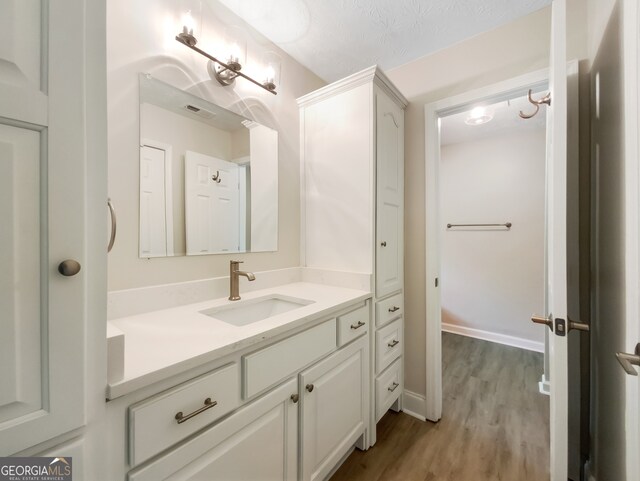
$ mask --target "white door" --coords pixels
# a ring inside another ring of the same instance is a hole
[[[350,346],[343,349],[304,372],[300,374],[301,403],[301,478],[305,481],[323,480],[363,433],[368,414],[365,404],[368,393],[368,383],[366,378],[367,340],[363,338]]]
[[[240,247],[240,220],[239,183],[238,165],[227,161],[195,152],[187,151],[185,155],[185,201],[186,241],[187,255],[195,255],[225,252],[238,252]]]
[[[165,170],[166,154],[164,150],[145,145],[140,148],[140,212],[139,253],[140,257],[163,257],[167,255],[167,232],[166,211],[167,207],[165,189]]]
[[[567,160],[568,143],[567,138],[567,112],[568,106],[567,81],[566,34],[566,0],[553,0],[552,8],[551,51],[549,81],[551,96],[551,105],[548,110],[547,125],[547,230],[546,236],[547,248],[546,284],[547,294],[547,316],[555,323],[554,332],[549,337],[550,376],[551,380],[550,400],[550,481],[566,481],[568,476],[568,349],[565,324],[563,333],[559,327],[558,319],[567,320]]]
[[[84,2],[61,0],[53,2],[5,0],[0,3],[0,220],[0,333],[0,456],[10,455],[82,426],[85,418],[85,357],[84,353],[86,304],[91,282],[104,265],[96,254],[87,248],[94,235],[93,230],[87,235],[89,225],[93,226],[95,192],[85,194],[92,171],[102,172],[102,166],[91,166],[86,157],[94,148],[86,142],[88,120],[95,120],[92,112],[86,113],[85,94],[86,23]],[[106,260],[106,229],[97,228],[103,244],[99,254]],[[106,217],[106,198],[104,194],[100,210]],[[59,264],[68,259],[72,261],[60,266],[66,275],[59,273]],[[100,134],[92,140],[101,146]],[[100,312],[95,312],[94,322],[100,320]],[[104,225],[104,216],[97,225]],[[98,195],[105,193],[97,187]]]
[[[402,289],[403,280],[403,229],[404,135],[404,112],[386,96],[379,94],[377,98],[377,112],[376,127],[377,143],[376,147],[377,167],[377,205],[376,236],[377,240],[376,253],[376,294],[379,299]]]

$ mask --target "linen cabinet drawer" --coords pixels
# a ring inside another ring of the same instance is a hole
[[[376,421],[377,423],[399,397],[403,390],[402,367],[402,357],[392,363],[387,370],[386,370],[376,378],[375,386],[376,392]]]
[[[235,362],[212,372],[201,376],[146,400],[132,405],[129,409],[129,459],[131,466],[137,465],[209,424],[240,405],[239,369]]]
[[[348,343],[364,334],[368,331],[370,323],[369,307],[366,303],[364,306],[338,317],[337,322],[338,335],[337,342],[339,347]]]
[[[245,399],[250,398],[290,376],[316,360],[335,350],[336,346],[336,320],[335,318],[258,351],[242,357],[243,377],[243,395]]]
[[[403,307],[403,295],[401,293],[376,303],[376,327],[382,327],[390,321],[403,315],[404,308]]]
[[[401,318],[380,329],[376,333],[376,372],[380,373],[396,359],[401,355],[403,343],[403,329],[402,318]]]

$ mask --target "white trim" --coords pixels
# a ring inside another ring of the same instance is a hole
[[[498,333],[494,332],[446,323],[442,323],[442,331],[455,334],[505,345],[536,352],[544,353],[544,342],[538,342],[527,339]]]
[[[551,388],[550,381],[547,379],[545,374],[541,375],[541,379],[538,384],[540,394],[550,395]]]
[[[312,92],[297,99],[298,107],[304,107],[313,104],[342,92],[350,90],[358,86],[373,82],[379,87],[396,103],[404,109],[408,105],[408,101],[397,88],[380,69],[376,64]]]
[[[629,352],[633,352],[635,345],[640,339],[640,297],[638,293],[640,286],[640,198],[637,191],[640,187],[640,171],[638,167],[640,124],[639,116],[640,106],[640,97],[638,93],[640,74],[640,10],[636,0],[626,0],[622,3],[623,33],[624,127],[625,201],[625,308],[626,328],[624,345],[619,346]],[[640,449],[640,420],[638,413],[640,403],[637,377],[625,376],[625,386],[626,466],[626,481],[640,481],[640,458],[636,455]]]
[[[402,411],[406,414],[418,419],[422,421],[426,421],[425,397],[421,395],[405,389],[402,396],[403,400],[402,407]]]
[[[426,250],[426,365],[426,418],[432,421],[438,421],[442,414],[442,377],[440,291],[435,285],[435,279],[440,278],[440,246],[439,211],[438,166],[440,158],[440,143],[439,120],[442,115],[463,111],[470,103],[506,100],[514,96],[525,94],[529,88],[542,88],[548,83],[549,69],[543,69],[425,105],[425,156]]]

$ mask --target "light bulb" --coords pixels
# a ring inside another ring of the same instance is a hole
[[[238,63],[240,62],[240,58],[241,50],[239,45],[235,42],[233,42],[230,46],[229,48],[228,63]]]
[[[273,67],[274,66],[268,65],[265,71],[265,83],[275,83],[275,71]]]
[[[468,125],[480,125],[488,122],[493,119],[493,112],[489,112],[487,108],[481,106],[477,106],[472,109],[467,117],[466,116],[465,123]]]
[[[194,34],[195,22],[190,10],[183,15],[182,19],[183,29],[183,33],[188,35],[192,35]]]

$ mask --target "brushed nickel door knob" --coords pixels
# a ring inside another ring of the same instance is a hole
[[[553,330],[553,325],[552,316],[546,317],[539,316],[533,315],[531,319],[533,323],[546,325],[552,332]]]
[[[312,392],[314,389],[314,385],[312,384],[307,384],[306,387],[306,389],[308,392]]]
[[[299,400],[299,395],[297,394],[292,394],[290,397],[293,403],[297,403]]]
[[[58,271],[61,275],[66,276],[74,276],[80,272],[81,268],[80,263],[75,260],[68,259],[61,262],[58,266]]]

